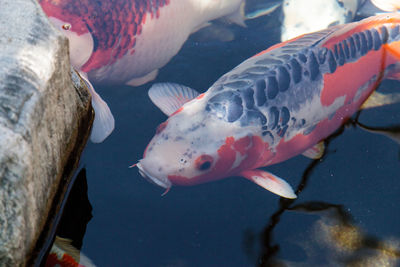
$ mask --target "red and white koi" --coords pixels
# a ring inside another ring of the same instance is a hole
[[[72,246],[72,240],[56,236],[52,247],[49,253],[45,263],[45,267],[95,267],[92,261],[88,258],[76,248]]]
[[[158,73],[158,69],[164,66],[179,50],[190,34],[204,26],[211,20],[224,17],[229,21],[243,25],[244,13],[243,15],[244,0],[99,0],[78,1],[72,0],[39,0],[40,4],[52,23],[69,38],[71,64],[80,71],[87,83],[92,95],[92,103],[96,113],[91,139],[95,142],[101,142],[114,130],[114,119],[108,106],[95,91],[89,80],[96,83],[140,85],[154,79]]]
[[[386,14],[368,18],[359,22],[332,27],[322,31],[304,35],[286,42],[278,44],[248,59],[220,78],[204,94],[198,95],[193,89],[173,84],[156,84],[149,91],[149,95],[153,102],[170,117],[158,127],[156,134],[147,147],[143,157],[137,165],[141,174],[160,186],[168,188],[172,185],[193,185],[232,176],[242,176],[279,195],[289,198],[296,197],[291,187],[282,179],[266,171],[257,168],[279,163],[302,153],[308,157],[318,158],[323,150],[322,141],[342,125],[348,118],[354,114],[379,85],[382,79],[400,79],[400,14]]]

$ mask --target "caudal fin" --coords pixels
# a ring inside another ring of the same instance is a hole
[[[92,106],[95,112],[95,117],[92,128],[90,139],[92,142],[97,143],[103,142],[112,132],[114,130],[115,122],[114,118],[107,104],[94,89],[92,85],[89,80],[85,76],[85,75],[81,73],[81,77],[85,82],[87,86],[92,97]]]

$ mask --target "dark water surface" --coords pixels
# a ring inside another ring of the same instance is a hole
[[[87,226],[82,250],[97,266],[238,266],[271,265],[275,259],[294,264],[334,266],[341,265],[362,258],[377,259],[384,263],[399,257],[400,226],[400,145],[381,135],[372,134],[350,125],[329,141],[326,157],[315,162],[300,155],[280,164],[268,167],[269,171],[285,179],[296,189],[303,179],[303,189],[294,202],[282,201],[277,196],[242,178],[237,177],[191,187],[173,187],[167,195],[162,197],[163,189],[149,183],[139,175],[137,168],[127,168],[140,159],[157,126],[167,118],[148,100],[147,91],[152,83],[136,88],[125,86],[112,88],[98,87],[100,93],[110,106],[116,120],[116,128],[112,135],[102,144],[89,143],[82,158],[82,165],[86,168],[89,199],[93,208],[93,217]],[[247,58],[279,41],[279,23],[275,15],[248,22],[248,28],[231,27],[235,34],[235,40],[230,42],[206,40],[201,36],[192,36],[179,53],[160,73],[155,82],[177,82],[204,92],[219,77]],[[359,121],[369,126],[400,126],[400,104],[360,112]],[[400,82],[391,81],[384,83],[381,89],[399,93]],[[397,249],[391,249],[390,244],[397,244]],[[382,256],[383,250],[391,257]]]

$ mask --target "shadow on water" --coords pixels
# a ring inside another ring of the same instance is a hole
[[[280,198],[279,208],[271,217],[261,236],[262,240],[261,256],[257,260],[259,266],[271,266],[274,260],[280,249],[279,245],[273,243],[273,230],[278,224],[281,218],[282,214],[292,206],[296,201],[296,199],[290,199]],[[342,134],[344,130],[344,125],[338,131],[327,139],[325,143],[325,152],[321,159],[313,160],[303,173],[302,178],[300,183],[295,191],[296,195],[299,196],[304,189],[308,183],[311,174],[315,167],[323,161],[327,154],[329,143],[336,137]]]
[[[57,214],[58,218],[58,223],[57,227],[54,231],[52,236],[48,243],[44,248],[35,266],[46,266],[46,261],[54,241],[57,236],[71,241],[70,245],[79,250],[81,249],[83,240],[88,222],[92,219],[92,207],[88,198],[88,188],[86,176],[86,169],[82,168],[78,173],[73,181],[72,181],[70,190],[67,193],[67,197],[64,201],[64,206],[59,214]]]
[[[362,129],[374,134],[378,134],[383,135],[389,138],[395,142],[399,145],[398,155],[398,159],[400,162],[400,125],[396,125],[387,127],[373,127],[367,126],[361,123],[357,122],[357,125]]]
[[[371,263],[371,251],[365,250],[373,250],[375,254],[379,253],[378,257],[388,257],[387,261],[400,259],[400,244],[396,241],[394,245],[389,242],[382,241],[375,237],[364,234],[358,229],[354,222],[351,214],[341,205],[315,201],[307,202],[295,205],[298,199],[290,199],[280,198],[279,203],[279,208],[273,213],[261,234],[261,252],[259,256],[256,256],[257,266],[287,266],[284,262],[278,259],[278,254],[280,250],[280,245],[275,243],[273,233],[285,211],[298,211],[320,215],[328,221],[328,224],[333,224],[328,232],[329,237],[327,242],[333,243],[342,250],[347,249],[348,254],[341,258],[342,263],[348,265],[360,264],[369,260]],[[310,177],[316,167],[323,162],[326,157],[334,151],[329,151],[329,145],[332,141],[343,133],[346,127],[357,127],[371,132],[385,135],[398,143],[400,134],[400,126],[377,128],[369,127],[357,122],[361,112],[358,112],[355,116],[328,138],[324,141],[325,145],[325,154],[319,159],[313,160],[303,173],[301,181],[295,191],[296,195],[300,195],[309,182]],[[246,231],[244,235],[244,249],[246,254],[252,259],[255,254],[255,247],[254,243],[258,241],[258,237],[250,231]],[[349,245],[349,241],[352,247],[345,247]],[[326,216],[327,211],[329,216]]]

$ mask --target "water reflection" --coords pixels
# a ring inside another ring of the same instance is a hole
[[[388,127],[373,127],[365,125],[361,123],[357,122],[357,125],[361,128],[371,133],[383,135],[389,138],[395,142],[400,145],[400,125],[396,125]]]
[[[285,211],[290,209],[291,205],[295,203],[297,199],[288,199],[280,198],[279,208],[271,217],[269,222],[265,228],[262,234],[262,249],[260,257],[258,258],[258,262],[259,266],[270,266],[275,260],[280,248],[278,244],[273,244],[273,231],[279,222],[282,215]],[[331,136],[325,141],[325,152],[323,156],[319,159],[313,160],[303,173],[301,181],[297,187],[295,191],[297,197],[303,191],[306,186],[311,175],[316,166],[322,162],[328,153],[329,143],[343,132],[345,126],[343,126],[338,130]]]
[[[365,125],[361,123],[357,122],[357,124],[360,128],[365,130],[371,133],[376,134],[382,135],[387,137],[395,142],[399,145],[400,145],[400,125],[396,125],[388,127],[373,127]],[[399,146],[398,155],[397,154],[399,162],[400,160],[400,148]]]
[[[396,266],[400,257],[400,240],[382,240],[366,233],[355,223],[350,213],[344,206],[329,203],[319,202],[306,202],[292,207],[288,210],[318,215],[321,217],[313,224],[311,232],[310,239],[296,242],[303,247],[307,256],[306,262],[298,263],[276,259],[276,262],[292,266],[300,266],[314,264],[322,264],[348,266]],[[322,254],[321,250],[327,250]]]
[[[362,231],[360,227],[355,223],[350,212],[342,205],[317,201],[311,201],[295,204],[298,199],[287,199],[281,198],[278,209],[270,218],[261,235],[261,252],[257,259],[257,266],[307,266],[324,264],[330,266],[344,265],[349,266],[395,266],[399,263],[400,255],[400,240],[396,239],[381,240]],[[298,239],[293,241],[306,255],[305,260],[301,262],[284,260],[279,258],[280,244],[274,242],[274,230],[281,220],[282,216],[286,211],[299,212],[320,216],[312,227],[312,233],[307,240]],[[302,175],[302,179],[296,190],[296,195],[300,195],[307,185],[310,177],[316,167],[323,162],[328,155],[333,152],[328,149],[330,142],[343,133],[346,127],[360,127],[369,131],[386,135],[398,143],[398,139],[394,138],[399,136],[400,126],[377,128],[369,127],[358,122],[360,112],[346,124],[325,141],[326,150],[322,158],[311,162]],[[259,240],[254,232],[247,230],[244,234],[244,249],[249,258],[255,258],[255,243]]]

